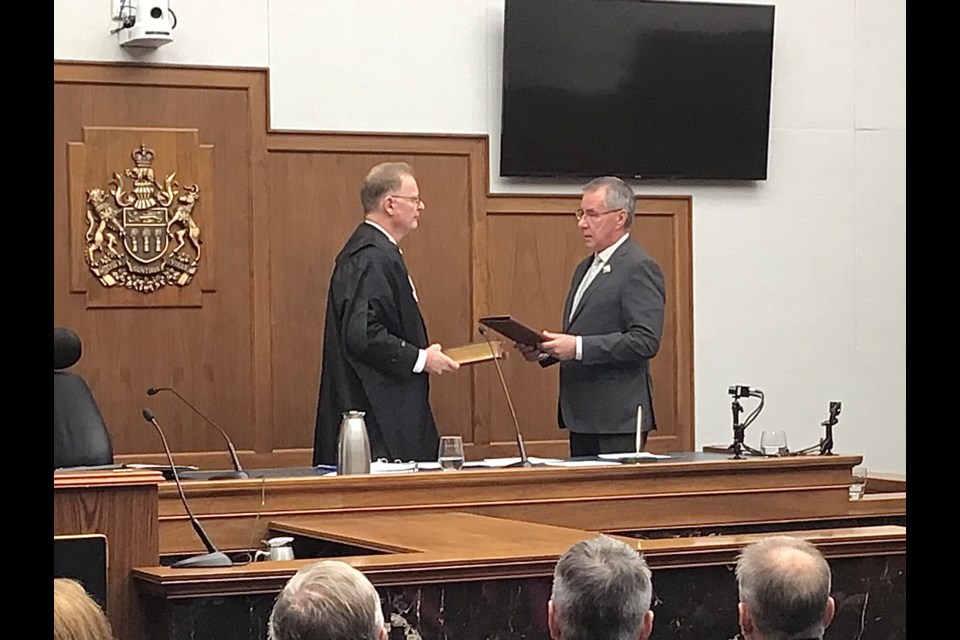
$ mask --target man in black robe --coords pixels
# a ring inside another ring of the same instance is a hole
[[[430,406],[428,375],[457,370],[459,365],[443,353],[439,344],[429,344],[414,285],[408,274],[398,242],[418,226],[419,215],[425,208],[411,167],[404,163],[383,163],[370,170],[360,189],[365,218],[337,256],[328,294],[313,464],[335,464],[339,427],[344,411],[364,411],[373,459],[402,460],[436,460],[439,438]]]

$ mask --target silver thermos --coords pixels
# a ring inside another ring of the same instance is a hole
[[[370,474],[371,460],[370,446],[364,418],[365,413],[360,411],[350,411],[344,413],[340,428],[337,453],[337,475]]]

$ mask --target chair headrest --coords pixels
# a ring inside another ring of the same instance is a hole
[[[54,370],[66,369],[74,364],[80,359],[82,352],[81,344],[79,336],[73,331],[65,327],[54,327]]]

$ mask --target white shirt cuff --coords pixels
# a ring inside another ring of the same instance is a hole
[[[423,349],[419,349],[419,353],[418,358],[413,369],[413,373],[422,373],[424,369],[427,358],[427,352]]]
[[[583,357],[583,347],[582,336],[577,335],[576,338],[576,352],[575,359],[578,361],[582,361]]]

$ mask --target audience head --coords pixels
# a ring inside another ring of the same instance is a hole
[[[68,578],[54,578],[54,640],[114,640],[111,626],[104,612],[79,583]]]
[[[387,636],[379,597],[374,587],[361,572],[340,561],[325,560],[302,568],[286,584],[275,602],[268,624],[269,640],[386,640]]]
[[[780,536],[768,538],[745,547],[740,556],[736,569],[739,592],[739,621],[744,638],[748,640],[793,640],[801,638],[821,638],[834,615],[834,600],[830,597],[831,575],[829,565],[818,549],[808,542],[796,538]]]
[[[555,569],[553,588],[548,608],[548,622],[552,640],[645,640],[651,634],[654,614],[650,609],[652,597],[651,573],[641,555],[630,546],[618,540],[603,535],[574,545],[561,556]]]

